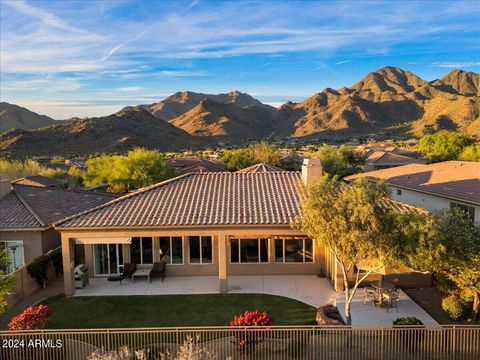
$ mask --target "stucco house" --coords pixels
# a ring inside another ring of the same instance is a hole
[[[113,199],[117,195],[60,189],[44,182],[40,183],[38,178],[31,177],[27,182],[23,179],[12,184],[9,180],[1,180],[0,185],[0,247],[9,249],[10,263],[6,269],[9,273],[29,263],[37,257],[61,245],[60,233],[53,228],[53,223],[65,217],[99,205]]]
[[[75,292],[73,268],[81,263],[89,266],[89,275],[96,277],[117,275],[122,273],[124,265],[133,263],[145,267],[162,261],[166,263],[167,276],[218,276],[220,293],[228,291],[228,275],[326,275],[336,289],[341,290],[343,285],[332,254],[300,231],[291,227],[292,220],[300,213],[300,189],[302,182],[307,183],[322,176],[322,168],[319,160],[306,159],[301,172],[285,171],[274,167],[264,166],[234,173],[228,172],[189,173],[136,191],[60,221],[54,227],[61,232],[64,264],[65,294],[70,297]]]
[[[480,224],[480,162],[451,161],[431,164],[415,164],[402,166],[353,175],[345,178],[349,181],[363,177],[365,177],[374,181],[383,180],[390,186],[392,199],[432,211],[457,207],[463,209],[475,223]]]

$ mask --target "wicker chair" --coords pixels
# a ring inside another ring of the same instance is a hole
[[[377,293],[376,289],[370,286],[365,286],[364,289],[364,303],[365,305],[367,301],[371,301],[375,304],[378,299],[377,298]]]
[[[127,277],[131,277],[136,270],[136,264],[132,263],[124,263],[123,272],[121,276],[122,278],[123,279]]]
[[[153,264],[152,277],[161,276],[162,280],[162,282],[164,281],[166,274],[166,269],[165,262],[161,261],[160,262],[156,262]]]

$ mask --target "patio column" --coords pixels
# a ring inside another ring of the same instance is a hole
[[[74,239],[70,239],[67,234],[62,233],[61,237],[63,266],[64,286],[65,296],[70,297],[74,295],[75,291],[74,272],[73,273],[74,265]]]
[[[338,266],[338,261],[334,260],[334,270],[333,275],[334,287],[335,291],[340,292],[344,291],[344,285],[343,281],[344,279],[342,271],[339,265]]]
[[[153,252],[153,262],[160,262],[160,246],[159,241],[160,243],[159,237],[153,237],[152,242],[153,242],[152,246]]]
[[[125,263],[129,263],[131,262],[130,251],[130,244],[122,244],[122,248],[123,258],[124,265]]]
[[[228,291],[227,276],[227,241],[228,237],[225,233],[218,235],[218,269],[219,285],[219,289],[220,293],[225,293]]]

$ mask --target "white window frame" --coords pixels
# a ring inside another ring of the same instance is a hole
[[[468,217],[470,219],[474,222],[475,222],[476,212],[476,210],[474,206],[469,205],[457,202],[452,201],[450,204],[450,209],[457,208],[463,211]],[[467,211],[463,210],[462,207],[464,207],[468,210]]]
[[[188,242],[189,246],[188,259],[190,265],[213,265],[215,262],[214,240],[214,237],[209,235],[190,235],[192,236],[188,236]],[[200,242],[199,246],[200,256],[200,262],[196,263],[192,263],[191,261],[190,252],[191,251],[190,246],[190,237],[198,237]],[[205,262],[205,264],[203,260],[202,247],[202,237],[209,237],[211,240],[211,246],[212,252],[211,250],[212,256],[212,261],[210,262]]]
[[[270,250],[269,252],[270,244],[270,238],[264,237],[255,238],[255,237],[248,238],[246,237],[244,238],[232,237],[230,238],[229,259],[229,263],[231,264],[242,265],[248,265],[269,264],[270,262]],[[242,262],[241,259],[241,243],[242,239],[245,240],[257,240],[257,245],[259,262]],[[238,240],[238,262],[232,262],[231,255],[232,240]],[[266,239],[267,241],[267,261],[262,263],[261,259],[261,239]]]
[[[160,236],[158,237],[159,245],[159,251],[161,251],[160,237],[161,238],[169,238],[170,243],[169,252],[169,262],[166,262],[167,265],[184,265],[185,259],[184,237],[185,236]],[[182,262],[180,263],[172,263],[172,238],[179,238],[177,237],[181,238],[182,248]],[[213,253],[213,248],[212,250],[212,255]],[[162,261],[164,260],[159,260]]]
[[[312,262],[306,262],[306,257],[305,244],[306,240],[309,240],[309,238],[290,238],[288,237],[284,238],[280,238],[280,237],[274,239],[274,244],[273,248],[274,252],[273,255],[275,264],[314,264],[315,262],[315,244],[313,240],[314,239],[310,239],[312,242]],[[301,262],[286,262],[285,259],[285,241],[288,240],[302,240],[303,244],[303,261]],[[282,261],[278,261],[277,262],[275,242],[278,240],[282,240]]]
[[[99,277],[105,276],[105,277],[113,275],[118,275],[123,273],[124,263],[125,263],[124,258],[123,247],[122,250],[122,262],[120,265],[119,257],[120,249],[122,246],[122,244],[108,243],[104,243],[106,244],[92,244],[93,259],[94,271],[94,276]],[[110,245],[116,245],[117,268],[117,272],[116,273],[112,273],[110,267],[110,253],[111,252],[107,251],[108,263],[108,274],[101,274],[97,272],[96,258],[97,254],[96,245],[107,245],[107,249]]]
[[[25,266],[26,265],[25,260],[25,250],[24,241],[22,240],[2,240],[1,239],[0,244],[2,244],[2,249],[9,249],[8,247],[8,243],[21,243],[22,253],[22,265],[15,268],[14,267],[15,263],[10,263],[6,268],[6,273],[9,274]],[[13,271],[9,271],[9,266],[12,266]],[[10,256],[11,250],[9,250],[9,258]]]

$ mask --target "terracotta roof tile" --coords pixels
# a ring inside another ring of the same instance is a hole
[[[299,213],[299,195],[300,173],[283,171],[281,172],[253,173],[231,173],[227,172],[191,173],[131,193],[110,202],[61,222],[58,227],[108,227],[141,226],[213,225],[289,225],[291,220]]]
[[[414,164],[385,169],[350,176],[345,179],[350,180],[362,177],[367,177],[386,180],[389,184],[426,193],[470,203],[480,204],[480,162],[447,161],[446,162],[424,165],[426,164]]]
[[[55,222],[74,214],[99,205],[116,198],[116,195],[110,194],[68,190],[53,188],[23,185],[17,184],[12,184],[12,191],[0,199],[1,203],[0,210],[0,229],[11,229],[42,228],[51,225]]]
[[[237,173],[257,173],[268,172],[285,171],[284,169],[265,163],[259,163],[243,169],[237,171]]]

